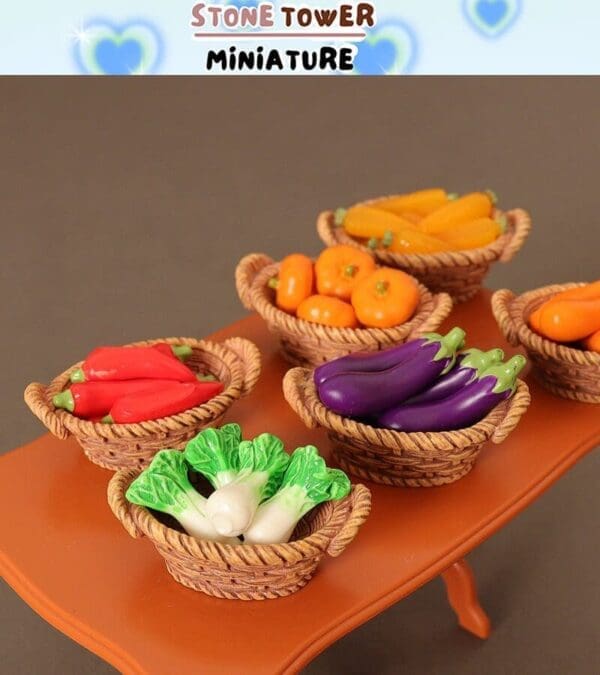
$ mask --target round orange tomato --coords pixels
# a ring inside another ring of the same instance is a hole
[[[364,325],[370,327],[389,328],[403,323],[412,317],[419,303],[420,296],[416,281],[410,276],[402,271],[388,268],[381,268],[359,283],[353,291],[351,300],[358,319]]]
[[[345,300],[350,300],[353,288],[376,269],[375,260],[367,253],[352,246],[344,245],[338,245],[325,249],[318,258],[315,264],[315,269],[318,293],[335,297]]]

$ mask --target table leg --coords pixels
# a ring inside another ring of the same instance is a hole
[[[448,601],[458,617],[459,625],[479,638],[484,639],[489,637],[491,630],[491,626],[489,618],[479,603],[473,572],[467,562],[463,559],[458,561],[442,573],[442,577],[446,586]]]

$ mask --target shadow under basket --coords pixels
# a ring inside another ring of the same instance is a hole
[[[130,484],[139,474],[139,469],[117,472],[108,484],[108,501],[113,512],[133,538],[147,536],[165,561],[167,569],[176,581],[189,588],[220,598],[243,600],[262,600],[278,598],[294,593],[309,582],[325,554],[335,557],[341,554],[353,539],[369,514],[371,504],[370,491],[363,485],[354,485],[349,495],[342,500],[321,504],[306,515],[297,526],[291,541],[285,544],[235,546],[196,539],[162,523],[146,508],[129,503],[124,495]]]
[[[373,427],[341,416],[327,409],[319,399],[313,379],[313,370],[294,368],[286,373],[283,383],[284,395],[289,404],[309,428],[322,427],[327,431],[335,458],[344,470],[363,479],[386,485],[406,487],[432,487],[452,483],[463,477],[472,469],[485,442],[501,443],[516,426],[530,403],[529,391],[525,382],[518,380],[516,391],[511,398],[498,404],[486,417],[473,426],[455,431],[407,433]]]
[[[316,365],[358,351],[375,351],[419,337],[424,333],[435,331],[450,313],[452,308],[452,299],[446,293],[432,294],[422,284],[418,284],[420,297],[419,304],[412,318],[403,324],[390,328],[338,328],[305,321],[283,311],[275,305],[275,291],[269,287],[269,281],[278,274],[279,264],[264,254],[249,254],[242,259],[236,269],[236,286],[241,301],[247,309],[256,311],[265,321],[270,331],[279,339],[281,353],[287,361],[295,365]]]
[[[532,312],[557,293],[579,287],[585,284],[571,283],[544,287],[516,296],[508,289],[497,290],[492,297],[492,311],[502,332],[510,344],[524,347],[533,366],[533,375],[544,387],[554,394],[567,399],[589,403],[600,403],[600,354],[556,343],[537,334],[528,327],[528,319]]]
[[[458,251],[447,251],[431,254],[401,254],[379,249],[373,251],[347,234],[342,226],[335,226],[334,211],[325,211],[319,214],[317,221],[317,231],[322,241],[328,246],[346,244],[374,254],[379,264],[400,269],[412,275],[422,283],[433,293],[445,292],[449,294],[455,302],[463,302],[474,296],[480,289],[483,281],[493,263],[497,261],[509,262],[523,245],[531,228],[531,220],[529,214],[520,208],[504,212],[496,209],[494,217],[505,216],[507,221],[507,231],[493,242],[484,247]],[[368,205],[380,199],[365,201],[361,205]]]
[[[234,337],[220,343],[188,338],[169,338],[137,342],[130,346],[144,346],[161,343],[189,345],[192,349],[192,353],[186,364],[197,373],[214,375],[224,386],[223,392],[205,403],[175,415],[155,420],[133,424],[106,424],[84,420],[65,410],[55,408],[52,402],[53,397],[69,386],[71,372],[84,362],[78,362],[56,377],[48,386],[38,383],[32,383],[26,388],[24,396],[27,405],[53,435],[61,439],[66,439],[71,435],[75,437],[90,460],[98,465],[111,470],[147,466],[158,451],[165,448],[181,448],[203,428],[217,424],[228,409],[237,399],[250,393],[258,380],[261,368],[260,352],[253,343],[243,338]]]

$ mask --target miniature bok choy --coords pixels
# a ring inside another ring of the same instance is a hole
[[[234,458],[235,453],[231,453],[229,470],[237,472],[236,478],[224,484],[222,478],[226,469],[223,463],[223,453],[214,455],[214,464],[194,462],[193,453],[188,453],[188,460],[195,469],[202,472],[219,486],[209,497],[206,504],[206,512],[217,532],[223,536],[236,536],[243,533],[251,524],[259,504],[273,495],[279,486],[289,462],[289,458],[280,439],[270,433],[263,433],[252,440],[239,443],[236,464]]]
[[[351,487],[350,481],[343,471],[336,469],[329,469],[313,445],[295,449],[284,475],[280,489],[269,499],[260,505],[249,528],[244,534],[244,544],[263,544],[284,543],[289,540],[299,520],[317,504],[334,499],[341,499],[349,494]]]
[[[206,499],[195,490],[188,478],[188,466],[181,451],[166,449],[157,453],[151,463],[130,485],[125,496],[130,502],[169,514],[181,524],[187,533],[196,538],[231,543],[239,543],[239,541],[221,536],[217,531],[206,514]]]
[[[238,449],[242,440],[241,429],[238,424],[230,423],[217,429],[213,428],[204,429],[195,437],[188,442],[184,451],[184,457],[194,470],[202,474],[208,479],[215,489],[221,488],[234,480],[238,476],[239,462]]]

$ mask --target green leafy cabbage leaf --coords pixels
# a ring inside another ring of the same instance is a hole
[[[285,452],[283,442],[277,437],[268,433],[264,433],[249,441],[242,441],[239,446],[239,470],[241,476],[246,476],[263,473],[268,475],[261,490],[260,499],[265,500],[275,493],[280,485],[289,462],[289,455]]]
[[[217,489],[234,480],[238,473],[239,463],[238,448],[241,442],[241,430],[238,424],[230,423],[218,429],[212,428],[205,429],[187,443],[184,452],[185,458],[194,470],[204,475],[211,483]]]

